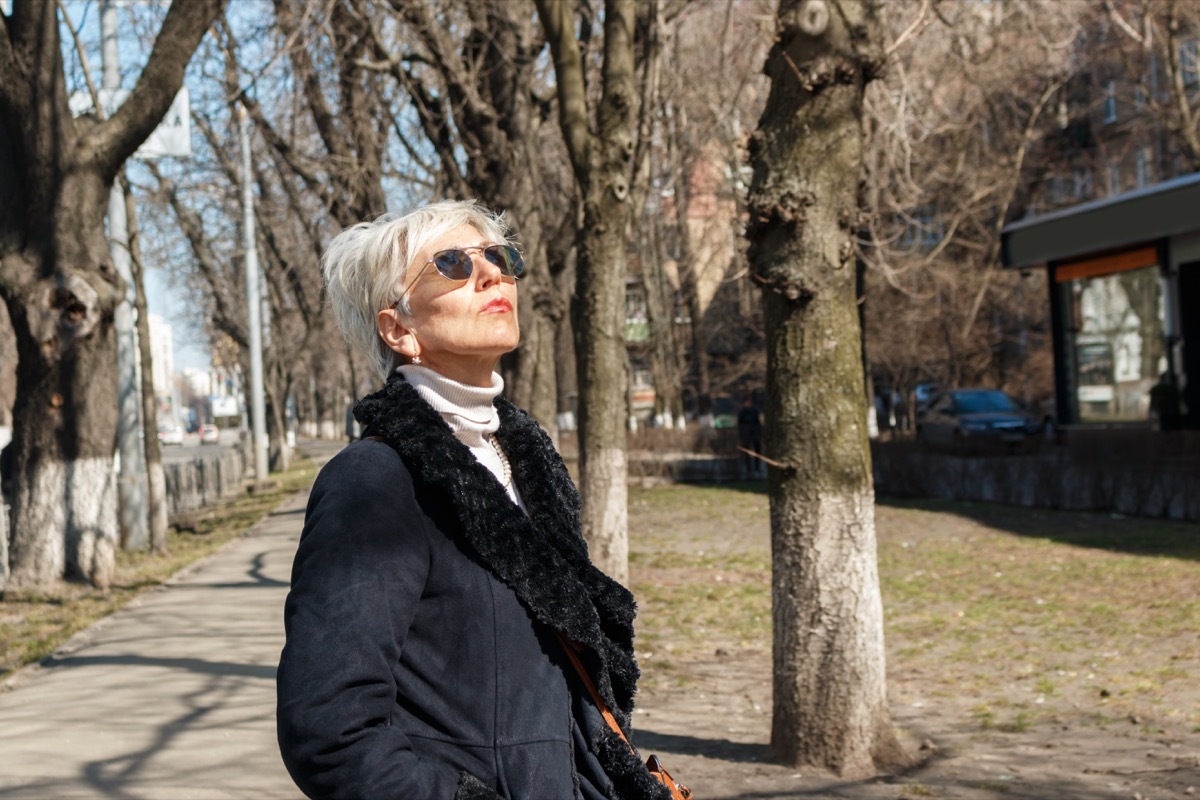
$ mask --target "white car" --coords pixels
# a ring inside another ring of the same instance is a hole
[[[168,425],[160,425],[157,433],[160,444],[164,445],[177,445],[182,446],[184,442],[184,431],[181,425]]]
[[[199,435],[201,444],[219,444],[220,440],[220,430],[215,424],[203,424],[199,430]]]

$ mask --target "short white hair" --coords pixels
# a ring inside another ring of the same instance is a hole
[[[377,313],[395,305],[406,285],[406,278],[418,255],[432,242],[455,228],[469,225],[494,244],[514,244],[509,229],[502,216],[471,200],[436,202],[401,216],[387,214],[345,229],[334,238],[322,257],[321,264],[328,299],[340,332],[351,347],[366,357],[375,378],[381,383],[406,359],[387,345],[377,331]],[[407,295],[398,310],[405,316],[411,315]]]

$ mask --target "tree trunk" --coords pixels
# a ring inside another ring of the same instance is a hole
[[[784,763],[816,765],[845,777],[863,777],[902,759],[886,703],[882,611],[876,562],[870,458],[855,286],[853,232],[857,215],[856,188],[862,170],[862,93],[882,61],[881,30],[873,0],[781,0],[777,40],[765,66],[772,86],[752,149],[754,176],[749,198],[751,266],[762,283],[768,352],[767,448],[773,463],[769,484],[771,502],[774,693],[772,748]]]
[[[13,464],[12,529],[7,590],[35,589],[65,576],[80,577],[104,589],[111,582],[119,540],[113,455],[116,441],[116,344],[111,313],[119,294],[112,284],[99,291],[77,274],[70,275],[65,286],[55,287],[51,281],[37,281],[28,295],[18,296],[9,309],[18,343],[17,394],[13,412]],[[72,325],[72,318],[79,321],[71,347],[64,354],[55,351],[57,329]],[[107,257],[107,247],[98,224],[92,232],[100,234],[89,249],[98,260]]]
[[[647,234],[642,261],[642,278],[646,293],[647,308],[652,334],[651,362],[656,393],[656,411],[665,425],[674,427],[683,416],[681,373],[675,323],[675,309],[673,293],[663,267],[666,257],[655,219],[646,219]]]
[[[113,464],[117,417],[113,313],[123,291],[105,241],[103,217],[118,169],[160,122],[181,85],[186,64],[223,4],[220,0],[173,2],[163,19],[151,56],[124,105],[103,121],[72,120],[68,105],[56,3],[47,0],[15,0],[10,15],[0,15],[0,122],[12,151],[12,169],[4,172],[13,192],[0,219],[0,292],[7,304],[18,346],[17,396],[14,406],[13,472],[14,480],[9,589],[40,588],[67,573],[106,587],[112,579],[118,532]]]
[[[701,305],[699,291],[699,276],[691,239],[691,229],[688,221],[689,193],[688,178],[688,164],[677,155],[681,144],[675,148],[676,159],[675,212],[678,234],[678,270],[682,298],[689,317],[688,328],[691,346],[692,364],[699,413],[708,413],[711,409],[711,383],[709,371],[708,340],[708,328],[704,319],[706,309]]]
[[[157,403],[153,383],[153,366],[143,268],[137,219],[136,204],[129,184],[124,182],[124,190],[132,272],[136,295],[135,301],[141,370],[141,389],[143,441],[147,474],[150,551],[159,555],[167,553],[168,510],[166,498],[165,477],[162,461],[160,444],[157,438]]]
[[[290,448],[287,441],[286,400],[291,390],[292,380],[290,373],[277,362],[267,366],[264,383],[266,420],[265,425],[268,441],[268,460],[270,472],[286,472],[290,466]]]
[[[560,124],[584,203],[584,222],[578,238],[577,282],[573,310],[579,391],[580,478],[582,499],[581,523],[594,562],[617,581],[628,581],[626,424],[624,314],[626,262],[626,237],[634,142],[636,98],[633,0],[606,0],[604,12],[604,53],[601,98],[596,112],[597,128],[594,138],[588,126],[587,97],[582,64],[570,13],[574,5],[566,0],[536,0],[551,46],[557,74]]]

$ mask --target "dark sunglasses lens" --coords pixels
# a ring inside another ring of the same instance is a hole
[[[446,278],[452,280],[466,280],[472,273],[472,264],[468,253],[458,249],[453,249],[436,252],[432,260],[438,272]]]
[[[499,268],[505,276],[519,277],[524,268],[523,257],[518,249],[509,245],[493,245],[484,249],[484,255],[490,262]]]

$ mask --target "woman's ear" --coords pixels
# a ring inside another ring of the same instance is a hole
[[[377,313],[377,328],[380,336],[390,349],[411,359],[421,352],[414,332],[404,324],[400,312],[392,308],[386,308]]]

